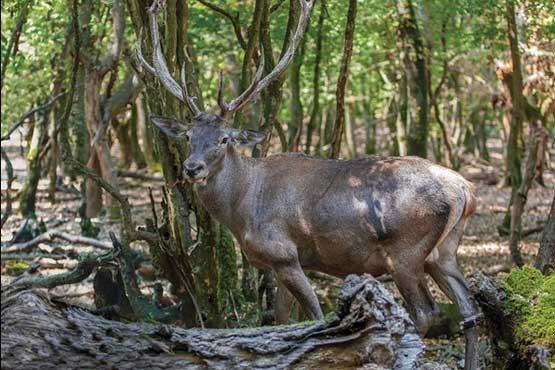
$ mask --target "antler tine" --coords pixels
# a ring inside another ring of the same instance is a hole
[[[201,113],[191,97],[189,97],[186,86],[186,83],[179,84],[171,75],[161,48],[160,38],[157,20],[157,15],[160,8],[164,6],[164,1],[155,1],[148,11],[149,23],[151,33],[152,41],[154,45],[153,62],[153,67],[144,61],[140,62],[145,65],[147,70],[159,79],[166,89],[173,95],[182,102],[185,103],[195,117]],[[184,65],[182,71],[182,80],[185,81]],[[141,49],[138,47],[138,56]],[[140,61],[143,53],[139,58]]]
[[[181,77],[182,91],[185,98],[185,103],[188,107],[195,117],[197,117],[202,113],[198,107],[196,105],[193,98],[189,96],[187,84],[186,79],[186,74],[185,61],[182,66],[181,73]]]
[[[142,49],[141,44],[143,29],[142,31],[142,27],[139,31],[136,48],[137,57],[140,64],[143,67],[151,74],[155,75],[156,73],[155,69],[147,62],[142,53]]]
[[[291,62],[299,45],[307,26],[311,10],[314,4],[314,0],[307,1],[303,0],[299,0],[300,6],[300,12],[296,30],[288,48],[283,56],[270,73],[261,80],[256,79],[256,75],[253,82],[243,93],[228,104],[227,115],[231,115],[242,107],[256,96],[274,80],[280,76],[287,68]],[[262,74],[262,70],[260,67],[256,74]],[[264,53],[262,51],[262,58],[263,58]]]
[[[254,97],[253,92],[256,89],[257,85],[261,78],[264,70],[265,62],[264,49],[261,43],[260,45],[261,57],[258,66],[254,76],[251,83],[247,89],[239,96],[233,100],[228,104],[224,103],[226,107],[226,111],[224,115],[228,116],[232,114],[238,110]]]
[[[219,81],[217,98],[219,107],[220,107],[221,113],[220,111],[220,116],[224,116],[228,110],[228,106],[224,99],[224,95],[223,92],[224,86],[223,71],[221,70],[219,74]]]

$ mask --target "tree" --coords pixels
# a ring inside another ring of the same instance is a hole
[[[350,0],[345,26],[344,48],[337,85],[336,94],[336,111],[335,122],[333,128],[333,133],[329,155],[330,158],[337,158],[340,153],[343,136],[345,129],[345,110],[344,106],[345,92],[346,87],[349,76],[349,66],[353,50],[353,42],[355,27],[355,23],[357,11],[357,0]]]
[[[535,265],[535,267],[545,274],[551,269],[551,270],[555,269],[555,194],[552,202],[550,211],[546,221]]]

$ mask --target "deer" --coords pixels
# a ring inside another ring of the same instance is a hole
[[[162,51],[157,21],[160,4],[156,2],[148,11],[150,32],[153,45],[152,63],[147,62],[141,51],[139,38],[137,48],[137,57],[141,66],[158,79],[166,89],[189,109],[192,118],[190,122],[154,115],[150,117],[153,124],[170,137],[187,138],[189,154],[183,165],[183,177],[192,184],[202,205],[214,219],[228,227],[252,266],[272,270],[279,281],[275,317],[277,323],[287,322],[295,298],[311,319],[323,319],[323,313],[314,290],[304,271],[316,271],[343,278],[350,274],[390,275],[398,288],[419,333],[424,336],[439,311],[427,285],[426,275],[430,276],[444,293],[456,304],[463,318],[462,324],[466,341],[465,370],[477,369],[477,324],[480,317],[467,281],[458,266],[457,251],[467,221],[476,209],[477,201],[473,185],[456,172],[421,158],[376,156],[354,160],[320,159],[297,153],[274,154],[264,158],[254,158],[243,155],[236,147],[257,145],[265,141],[266,133],[251,130],[231,128],[229,123],[234,114],[257,96],[273,81],[284,73],[293,58],[305,31],[314,0],[299,0],[300,10],[296,28],[286,51],[272,70],[264,76],[264,52],[260,53],[260,62],[250,85],[233,100],[226,102],[223,96],[223,78],[221,73],[217,97],[220,113],[201,111],[188,91],[185,67],[181,68],[181,84],[170,73]]]

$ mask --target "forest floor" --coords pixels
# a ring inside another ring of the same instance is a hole
[[[460,263],[467,277],[479,270],[491,274],[505,274],[511,266],[507,236],[500,236],[496,228],[501,224],[510,195],[510,189],[499,185],[502,181],[502,162],[500,156],[493,152],[491,164],[487,165],[475,161],[461,169],[461,173],[474,180],[479,200],[477,211],[467,225],[466,231],[458,253]],[[40,181],[37,197],[37,215],[45,224],[48,230],[56,229],[75,235],[80,233],[79,220],[77,210],[80,201],[77,195],[63,191],[57,191],[55,203],[47,199],[47,180]],[[541,227],[546,219],[555,190],[555,170],[547,169],[544,175],[546,187],[534,184],[529,194],[523,221],[523,230],[529,230]],[[151,217],[151,207],[148,196],[148,187],[152,188],[156,202],[160,201],[163,181],[146,181],[128,178],[120,178],[120,190],[128,197],[133,209],[134,218],[138,225],[144,224],[144,220]],[[464,342],[460,336],[453,339],[427,339],[427,355],[450,368],[459,367],[464,349]],[[51,290],[51,294],[72,303],[92,308],[94,299],[91,276],[84,283],[65,286],[60,286]],[[3,145],[12,161],[16,178],[13,187],[12,197],[20,190],[26,173],[25,162],[21,147],[13,140]],[[72,268],[77,262],[74,256],[57,260],[42,257],[40,273],[49,275],[62,272]],[[339,279],[317,278],[312,281],[317,286],[318,294],[323,301],[334,302],[336,293],[341,283]],[[25,264],[18,263],[2,258],[1,280],[2,286],[14,279],[17,273],[21,273],[33,260],[21,261]],[[521,248],[525,261],[533,264],[541,236],[541,230],[523,238]],[[23,220],[17,213],[18,205],[16,201],[13,205],[15,211],[1,231],[2,246],[11,239],[14,231],[20,227]],[[95,248],[83,246],[74,246],[62,241],[55,241],[36,246],[44,254],[62,250],[89,251]],[[109,241],[108,232],[119,232],[119,223],[102,218],[92,220],[101,230],[98,238],[104,241]],[[446,298],[432,282],[430,286],[433,295],[441,302],[447,302]],[[149,294],[154,283],[144,278],[143,291]],[[2,192],[6,187],[4,162],[2,162]],[[134,247],[146,250],[146,246],[135,242]],[[395,291],[394,284],[386,282],[387,287]],[[2,196],[2,209],[6,206]]]

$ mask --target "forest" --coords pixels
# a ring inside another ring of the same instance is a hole
[[[1,369],[555,369],[555,2],[546,0],[109,0],[1,0]]]

